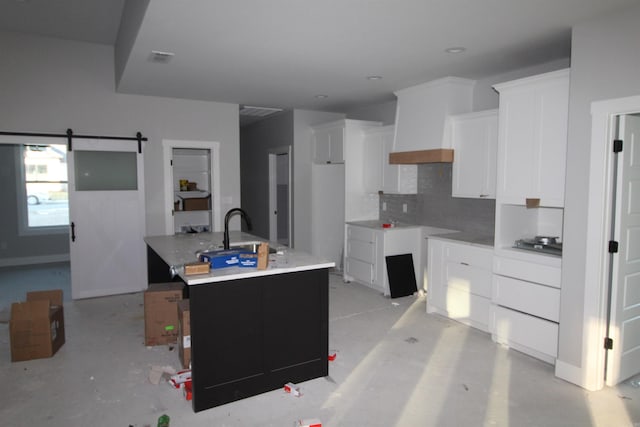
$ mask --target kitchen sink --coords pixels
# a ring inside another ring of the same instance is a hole
[[[247,250],[251,252],[257,252],[258,250],[259,245],[264,242],[257,241],[254,241],[250,242],[244,242],[230,243],[230,249],[240,249]],[[269,253],[274,254],[272,253],[276,253],[276,249],[270,246],[269,247]]]

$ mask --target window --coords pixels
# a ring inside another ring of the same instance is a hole
[[[69,222],[67,163],[67,150],[65,144],[27,145],[20,145],[21,159],[20,169],[22,178],[18,194],[20,201],[19,211],[21,215],[22,231],[28,234],[34,232],[46,232],[67,231]]]

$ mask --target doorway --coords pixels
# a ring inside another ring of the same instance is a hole
[[[219,142],[207,141],[163,140],[163,154],[165,201],[165,226],[166,234],[171,235],[177,233],[207,231],[222,231],[220,188],[220,146]],[[181,188],[181,179],[187,187]]]
[[[638,367],[630,370],[620,365],[626,352],[640,347],[640,322],[634,320],[630,310],[637,310],[640,305],[640,273],[626,274],[622,264],[629,261],[633,264],[640,263],[639,247],[640,229],[628,221],[640,210],[638,196],[632,195],[639,183],[632,178],[622,178],[626,169],[640,162],[637,136],[623,142],[623,156],[619,157],[620,171],[616,171],[613,141],[618,138],[616,122],[640,113],[640,96],[592,102],[592,133],[591,140],[589,194],[587,229],[592,231],[587,235],[583,323],[584,331],[583,336],[581,378],[577,382],[589,390],[600,390],[605,384],[611,385],[637,373]],[[618,252],[612,257],[609,252],[610,240],[619,239]],[[612,339],[613,350],[604,349],[610,344],[608,338]],[[631,315],[630,321],[623,326],[627,314]],[[608,318],[612,323],[608,329]]]
[[[291,154],[290,156],[291,146],[270,149],[268,156],[269,162],[269,240],[285,246],[290,246],[292,239],[292,232],[291,221],[292,215]]]
[[[610,254],[610,272],[607,296],[609,310],[607,322],[607,346],[605,378],[607,386],[613,386],[640,372],[640,145],[640,115],[634,114],[616,116],[616,150],[620,150],[614,160],[612,187],[611,241],[617,242],[618,251]]]

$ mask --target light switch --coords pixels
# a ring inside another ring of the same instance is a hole
[[[402,206],[403,212],[403,213],[407,213],[408,210],[406,202],[405,204],[404,202]]]
[[[387,210],[387,206],[386,202],[383,202],[382,205],[382,210],[385,211]]]

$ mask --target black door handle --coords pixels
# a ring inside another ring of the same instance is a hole
[[[71,238],[72,242],[75,242],[75,237],[76,239],[75,232],[75,223],[73,222],[71,222]]]

